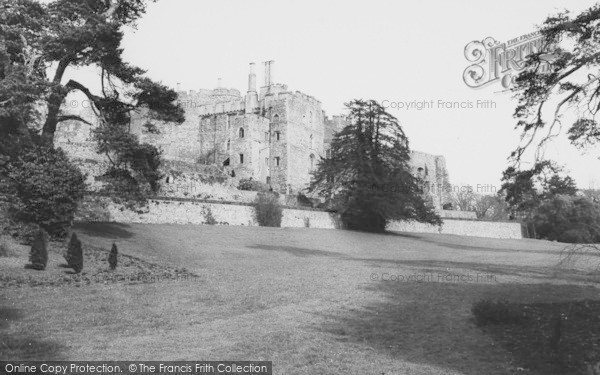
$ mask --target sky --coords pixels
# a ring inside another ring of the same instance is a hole
[[[374,1],[208,0],[160,0],[149,5],[147,13],[138,23],[137,29],[127,29],[124,44],[126,60],[148,70],[149,77],[175,88],[178,82],[184,90],[216,87],[220,77],[224,87],[236,88],[245,94],[249,62],[257,63],[258,83],[262,82],[262,61],[274,60],[274,80],[320,99],[328,116],[343,113],[343,103],[355,98],[374,99],[387,105],[390,112],[398,118],[409,138],[412,149],[445,156],[451,183],[499,187],[501,172],[508,166],[507,158],[518,142],[520,133],[514,127],[516,122],[512,116],[517,102],[497,83],[478,89],[468,88],[463,79],[463,72],[470,64],[464,56],[465,46],[472,41],[492,37],[502,42],[533,32],[546,16],[567,9],[576,13],[593,5],[595,1],[579,0],[534,0],[474,1],[468,0]],[[583,155],[562,137],[548,147],[547,155],[562,164],[581,188],[600,187],[600,163],[597,152]],[[392,103],[421,102],[434,102],[429,108],[391,108]],[[446,108],[447,102],[472,103],[473,108]],[[489,104],[489,108],[476,108],[478,101]]]

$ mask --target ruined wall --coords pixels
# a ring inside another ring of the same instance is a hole
[[[444,156],[433,155],[418,151],[411,151],[410,159],[409,163],[411,167],[413,175],[421,178],[424,182],[423,190],[432,198],[435,207],[439,209],[446,203],[450,201],[448,190],[449,188],[449,180]]]

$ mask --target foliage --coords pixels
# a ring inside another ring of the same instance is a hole
[[[494,221],[502,221],[508,219],[508,206],[503,196],[499,195],[480,195],[476,195],[473,208],[476,213],[478,219]]]
[[[331,199],[346,228],[360,230],[379,232],[384,231],[388,220],[414,220],[436,224],[441,224],[441,219],[423,197],[418,181],[411,173],[408,163],[410,156],[407,138],[397,120],[375,101],[354,100],[346,104],[349,111],[348,117],[350,124],[334,136],[331,146],[331,157],[322,159],[314,172],[309,190]]]
[[[73,233],[70,240],[65,257],[68,266],[73,269],[76,273],[80,273],[83,267],[83,261],[82,244],[75,233]]]
[[[583,148],[596,144],[600,138],[600,130],[595,116],[600,108],[597,103],[600,98],[600,59],[598,53],[600,46],[600,35],[596,32],[600,21],[600,3],[574,16],[567,11],[547,18],[539,30],[543,39],[543,45],[540,50],[530,55],[525,62],[523,71],[517,76],[515,85],[512,89],[519,102],[514,114],[517,121],[517,127],[523,131],[522,142],[511,155],[518,161],[531,143],[536,142],[538,154],[547,142],[560,134],[567,114],[571,113],[574,120],[567,130],[568,138],[576,147]],[[541,140],[535,139],[542,134]]]
[[[143,144],[128,132],[133,112],[140,113],[147,127],[159,128],[156,121],[184,122],[184,110],[176,104],[177,92],[144,76],[145,71],[122,60],[123,28],[135,26],[135,22],[145,13],[147,0],[55,0],[44,2],[29,0],[0,0],[2,15],[0,19],[0,120],[0,138],[5,137],[4,146],[0,141],[0,160],[12,154],[6,150],[6,145],[16,141],[24,143],[30,142],[41,124],[43,143],[52,145],[57,125],[66,120],[90,123],[76,113],[68,112],[63,104],[69,93],[85,96],[99,122],[95,137],[98,143],[98,152],[105,155],[111,166],[105,176],[108,191],[125,199],[140,200],[158,188],[160,153],[156,148]],[[66,81],[65,72],[69,67],[89,67],[98,71],[99,82],[89,84],[100,88],[94,93],[82,82],[72,79]]]
[[[473,189],[471,185],[464,185],[458,184],[455,188],[451,190],[450,195],[451,203],[453,207],[457,210],[464,211],[473,211],[476,198],[476,194]]]
[[[239,180],[238,187],[239,190],[252,191],[265,192],[270,190],[269,186],[261,181],[255,180],[251,177],[249,178],[244,178]]]
[[[545,200],[553,197],[557,195],[573,195],[578,191],[574,180],[568,176],[562,177],[558,174],[562,171],[556,164],[549,161],[542,161],[535,164],[531,169],[523,170],[519,170],[514,167],[507,168],[503,173],[502,179],[503,183],[501,187],[500,193],[504,195],[505,199],[513,213],[526,216],[530,216],[539,205]]]
[[[111,250],[109,254],[108,259],[109,266],[111,270],[115,270],[117,266],[118,260],[118,251],[117,247],[115,243],[113,243]]]
[[[454,210],[454,207],[453,203],[449,202],[448,203],[444,203],[442,207],[444,211],[445,210]]]
[[[533,220],[539,238],[570,243],[600,243],[600,205],[585,197],[579,197],[560,195],[554,197],[543,202],[534,215]]]
[[[63,151],[42,144],[29,146],[23,149],[9,162],[6,172],[10,187],[9,191],[13,196],[9,206],[9,212],[14,219],[27,223],[34,223],[38,224],[53,236],[63,236],[72,222],[78,203],[83,197],[85,186],[84,176],[68,159]]]
[[[47,245],[48,243],[48,235],[44,229],[40,228],[37,233],[31,248],[30,253],[29,260],[31,264],[31,268],[38,270],[43,270],[46,268],[48,259]]]
[[[280,227],[283,214],[283,209],[279,203],[278,197],[274,194],[268,193],[259,193],[254,202],[254,211],[255,219],[260,226],[271,227]]]
[[[210,206],[204,206],[202,212],[204,216],[205,220],[205,224],[211,225],[215,225],[218,224],[218,223],[213,214]]]
[[[301,193],[298,193],[297,195],[297,199],[298,203],[300,206],[309,207],[313,207],[313,203],[311,199],[310,199],[305,195]]]

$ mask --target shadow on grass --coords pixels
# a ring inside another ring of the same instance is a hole
[[[367,258],[354,260],[362,261],[384,266],[405,267],[411,268],[418,272],[427,273],[443,274],[454,273],[464,270],[475,272],[483,278],[488,275],[493,277],[486,280],[489,282],[500,282],[503,280],[496,278],[499,276],[510,276],[530,278],[539,280],[554,281],[577,282],[598,282],[600,278],[600,274],[557,267],[547,267],[525,266],[471,262],[461,262],[442,260],[406,260],[374,259]]]
[[[442,248],[447,248],[455,250],[472,251],[478,252],[509,253],[546,254],[555,255],[559,253],[555,250],[543,250],[521,249],[512,249],[492,247],[484,247],[462,244],[458,244],[442,240],[441,238],[428,238],[427,236],[407,234],[406,233],[389,231],[384,234],[388,235],[417,240],[421,242],[430,243],[438,246]],[[600,258],[600,254],[594,254]]]
[[[426,367],[425,372],[446,373],[451,370],[470,375],[517,373],[516,368],[521,366],[520,361],[525,353],[515,353],[475,325],[471,311],[473,303],[482,299],[503,299],[521,302],[562,301],[589,298],[599,298],[597,289],[573,285],[561,286],[546,284],[500,284],[488,285],[463,283],[413,282],[390,282],[380,281],[367,285],[370,292],[383,296],[378,302],[367,305],[359,309],[338,311],[328,315],[322,315],[322,321],[316,329],[333,335],[336,340],[360,345],[390,357]],[[543,373],[533,371],[525,373],[539,375]]]
[[[131,226],[127,224],[107,222],[79,222],[74,224],[73,230],[82,232],[90,236],[100,237],[112,239],[124,239],[133,237],[133,233],[128,230]]]
[[[10,332],[10,323],[23,318],[23,312],[17,309],[0,306],[0,358],[7,360],[63,360],[63,356],[64,346],[52,341],[40,339],[43,329],[23,332]]]
[[[332,257],[344,259],[350,258],[344,254],[336,252],[315,249],[303,248],[291,246],[274,246],[270,245],[256,244],[258,245],[246,246],[246,247],[251,249],[255,249],[269,251],[275,251],[287,253],[299,257],[319,256],[324,257]]]

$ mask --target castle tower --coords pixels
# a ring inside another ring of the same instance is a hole
[[[256,89],[256,75],[254,71],[255,64],[250,62],[250,69],[248,81],[248,90],[245,99],[245,113],[252,113],[255,108],[258,107],[258,95]]]

